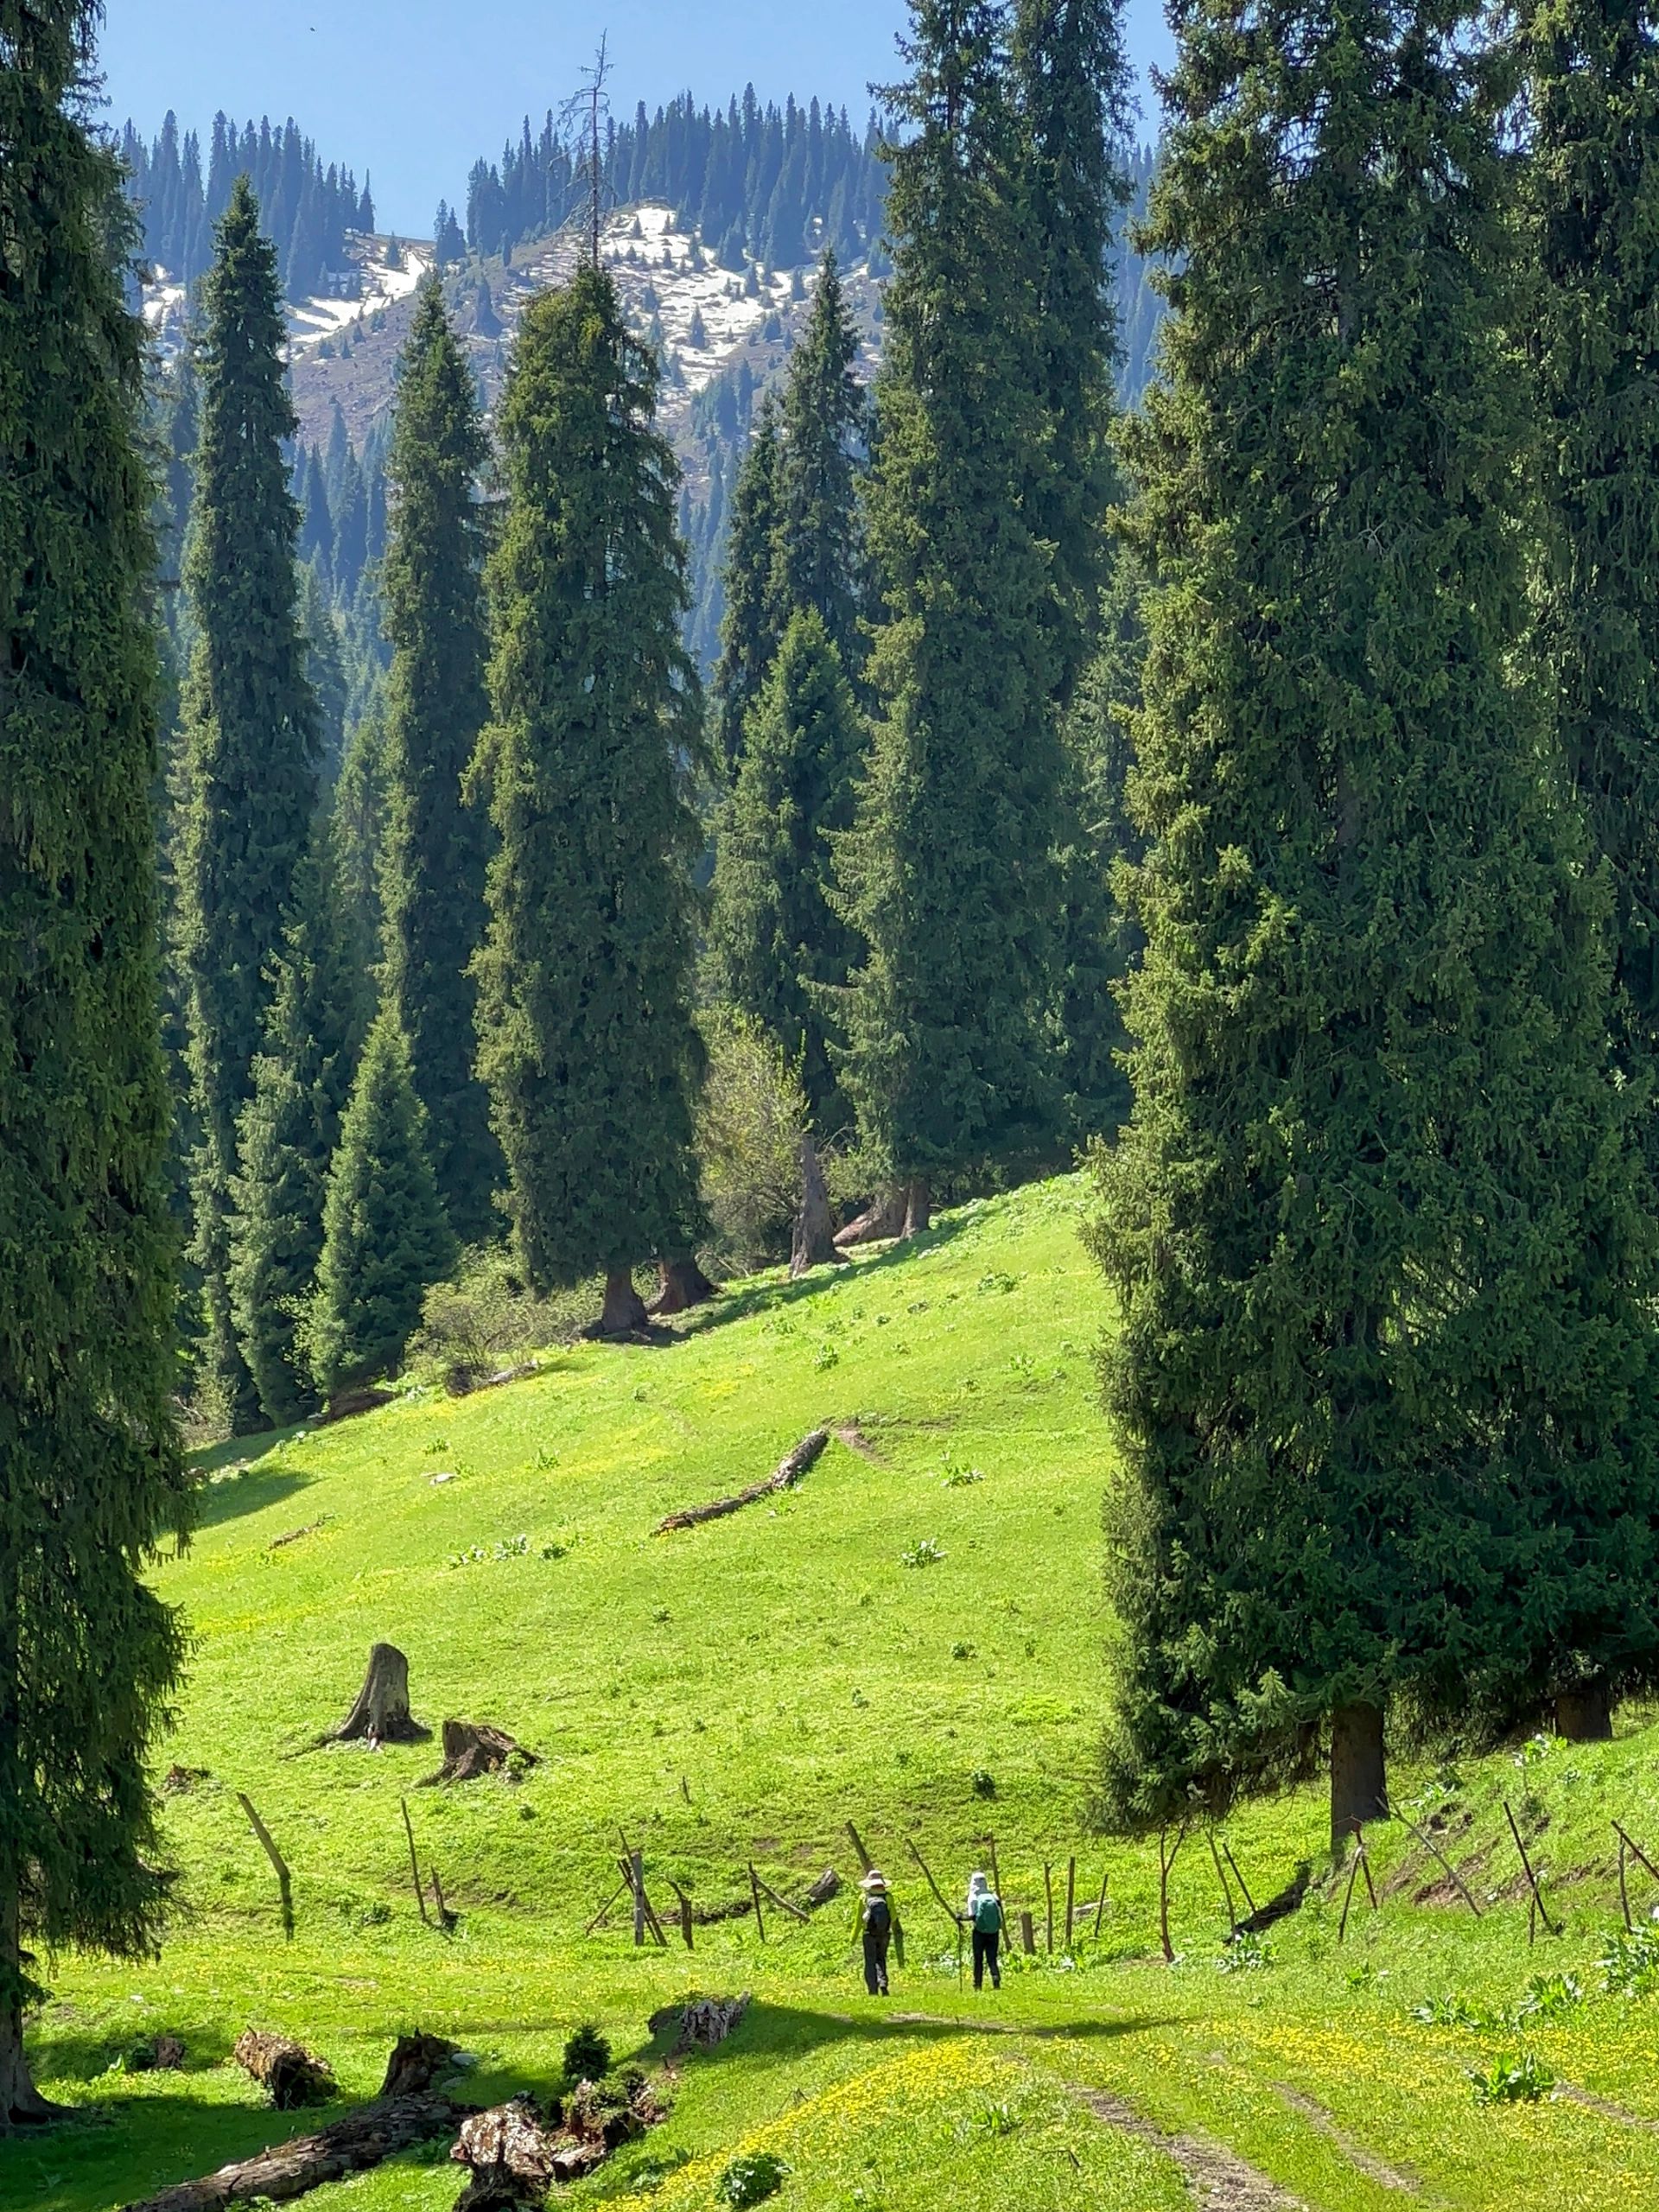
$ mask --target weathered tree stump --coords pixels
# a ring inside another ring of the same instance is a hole
[[[650,1317],[633,1285],[631,1269],[624,1268],[611,1270],[606,1276],[601,1316],[582,1332],[590,1340],[624,1339],[647,1332]]]
[[[506,2208],[543,2205],[556,2176],[555,2156],[561,2145],[558,2133],[545,2121],[533,2099],[525,2094],[467,2120],[450,2153],[451,2160],[470,2169],[468,2183],[457,2202],[456,2212],[506,2212]],[[588,2164],[599,2164],[604,2156],[603,2146]]]
[[[390,2157],[459,2126],[470,2109],[438,2094],[378,2100],[316,2132],[269,2148],[206,2177],[176,2184],[126,2209],[126,2212],[226,2212],[226,2208],[251,2201],[288,2202],[322,2185],[377,2165]]]
[[[266,2092],[273,2106],[279,2110],[291,2110],[326,2101],[336,2093],[336,2083],[330,2067],[289,2037],[249,2028],[238,2039],[232,2052],[235,2059]]]
[[[722,2043],[741,2020],[752,2000],[749,1993],[727,1997],[694,1995],[652,2014],[648,2024],[654,2036],[671,2028],[677,2032],[672,2051],[677,2055],[693,2049],[709,2050]]]
[[[716,1297],[718,1287],[709,1278],[694,1255],[659,1262],[659,1288],[645,1308],[652,1317],[672,1316]]]
[[[835,1234],[835,1245],[842,1249],[861,1243],[895,1238],[904,1232],[906,1212],[906,1194],[902,1187],[880,1193],[865,1211]]]
[[[1382,1713],[1376,1705],[1357,1701],[1337,1707],[1332,1713],[1330,1762],[1331,1789],[1331,1840],[1333,1855],[1343,1853],[1357,1830],[1389,1815]]]
[[[399,2037],[390,2056],[379,2096],[383,2099],[425,2094],[457,2054],[458,2047],[446,2038],[417,2031]]]
[[[818,1265],[846,1263],[845,1255],[836,1245],[832,1214],[819,1158],[810,1136],[803,1135],[800,1146],[803,1200],[791,1232],[791,1275],[796,1279]]]
[[[842,1878],[835,1868],[828,1867],[810,1886],[806,1893],[809,1906],[816,1909],[832,1900],[841,1892],[842,1886]]]
[[[415,1742],[428,1739],[431,1732],[414,1720],[410,1711],[407,1658],[397,1648],[385,1643],[376,1643],[371,1649],[365,1678],[354,1706],[343,1722],[324,1737],[323,1741]]]
[[[489,1724],[475,1724],[459,1719],[447,1719],[442,1725],[443,1763],[437,1771],[424,1779],[427,1786],[445,1783],[462,1783],[502,1769],[514,1754],[524,1764],[538,1764],[537,1756],[520,1745],[511,1734]]]

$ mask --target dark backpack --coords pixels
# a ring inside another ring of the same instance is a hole
[[[879,1937],[887,1936],[891,1927],[891,1913],[888,1900],[885,1894],[878,1892],[868,1897],[864,1906],[863,1926],[865,1933]]]

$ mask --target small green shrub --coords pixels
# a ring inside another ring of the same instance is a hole
[[[989,1800],[995,1799],[997,1794],[996,1784],[993,1777],[988,1770],[982,1768],[974,1770],[970,1778],[972,1791],[976,1798]]]
[[[460,1395],[524,1352],[552,1344],[574,1343],[600,1301],[598,1281],[550,1298],[538,1298],[525,1283],[505,1247],[491,1246],[470,1249],[453,1276],[428,1288],[423,1301],[421,1320],[405,1354],[405,1369]]]
[[[572,2083],[585,2080],[598,2082],[609,2072],[612,2056],[610,2043],[595,2023],[588,2022],[579,2025],[566,2041],[563,2053],[565,2075]]]
[[[1516,2011],[1516,2020],[1536,2018],[1556,2020],[1567,2016],[1583,2002],[1584,1991],[1575,1977],[1565,1972],[1532,1977]]]
[[[901,1564],[909,1568],[924,1568],[944,1560],[946,1555],[943,1548],[934,1538],[924,1538],[901,1554]]]
[[[1423,2001],[1412,2008],[1410,2017],[1419,2024],[1466,2029],[1483,2030],[1494,2024],[1492,2016],[1459,1993],[1449,1993],[1442,1996]]]
[[[800,1145],[810,1112],[797,1065],[760,1024],[728,1013],[710,1018],[705,1030],[707,1060],[697,1112],[697,1144],[702,1192],[720,1256],[740,1268],[760,1265],[785,1255],[800,1192]]]
[[[728,2164],[715,2184],[715,2197],[734,2212],[761,2203],[779,2191],[791,2169],[772,2152],[763,2151],[741,2155]]]
[[[1608,1939],[1597,1962],[1603,1977],[1603,1987],[1610,1993],[1634,1996],[1646,1995],[1659,1988],[1659,1928],[1646,1926],[1628,1932],[1616,1931]]]
[[[1217,1961],[1217,1972],[1226,1974],[1263,1970],[1271,1964],[1271,1951],[1255,1939],[1242,1938],[1229,1945]]]
[[[1505,2103],[1537,2102],[1556,2086],[1554,2073],[1530,2050],[1498,2058],[1488,2073],[1473,2069],[1465,2069],[1476,2102],[1483,2106]]]

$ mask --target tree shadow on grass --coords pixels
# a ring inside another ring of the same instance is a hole
[[[918,1236],[892,1242],[871,1256],[855,1259],[849,1268],[820,1267],[804,1277],[793,1280],[772,1274],[765,1278],[742,1278],[721,1287],[718,1299],[688,1313],[675,1334],[688,1338],[739,1320],[787,1309],[844,1282],[880,1281],[886,1274],[945,1246],[971,1224],[955,1214]]]
[[[234,1475],[225,1475],[200,1486],[195,1525],[199,1528],[214,1528],[277,1503],[311,1485],[318,1478],[309,1471],[291,1467],[252,1465]]]
[[[1096,2015],[1035,2024],[967,2012],[949,2013],[906,2005],[902,1998],[888,2005],[849,1992],[849,2003],[861,2009],[845,2012],[777,2004],[762,1999],[752,2001],[735,2031],[712,2050],[695,2053],[701,2063],[760,2057],[780,2062],[803,2057],[823,2047],[855,2041],[876,2044],[900,2039],[944,2041],[969,2035],[1011,2039],[1065,2037],[1084,2040],[1113,2038],[1166,2029],[1177,2023],[1151,2012],[1103,2018]],[[636,2063],[662,2059],[672,2050],[676,2032],[671,2025],[641,2043],[632,2056]]]

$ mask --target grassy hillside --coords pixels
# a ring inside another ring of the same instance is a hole
[[[1319,1863],[1324,1808],[1310,1792],[1241,1813],[1227,1835],[1257,1904],[1312,1862],[1308,1901],[1260,1942],[1230,1948],[1207,1837],[1188,1836],[1172,1885],[1178,1966],[1158,1958],[1155,1852],[1090,1835],[1086,1804],[1108,1642],[1098,1575],[1098,1499],[1110,1477],[1090,1368],[1102,1299],[1076,1235],[1084,1187],[1070,1178],[947,1215],[928,1239],[798,1287],[769,1278],[735,1289],[664,1347],[550,1352],[534,1377],[457,1402],[427,1395],[213,1469],[202,1533],[160,1576],[194,1626],[194,1673],[167,1755],[181,1771],[165,1815],[181,1912],[161,1961],[138,1968],[66,1958],[33,2037],[39,2071],[85,2118],[41,2139],[0,2144],[0,2208],[99,2212],[307,2124],[266,2113],[226,2054],[249,2021],[295,2031],[333,2059],[346,2095],[372,2092],[392,2036],[417,2022],[467,2046],[479,2098],[556,2079],[563,2037],[590,2015],[630,2055],[655,2006],[689,1986],[755,1992],[755,2006],[728,2046],[680,2069],[671,2120],[570,2196],[702,2208],[735,2151],[770,2146],[791,2166],[781,2212],[1095,2206],[1149,2212],[1192,2201],[1182,2164],[1252,2203],[1214,2144],[1323,2212],[1424,2202],[1559,2209],[1659,2202],[1659,1936],[1614,1955],[1613,1815],[1659,1860],[1659,1738],[1632,1713],[1611,1746],[1522,1745],[1486,1762],[1395,1776],[1402,1803],[1459,1866],[1483,1912],[1476,1919],[1403,1827],[1373,1836],[1382,1905],[1337,1935],[1344,1894]],[[1077,1855],[1079,1905],[1109,1883],[1103,1923],[1015,1966],[1000,1997],[960,1989],[953,1936],[909,1853],[912,1837],[953,1894],[994,1835],[1007,1903],[1046,1919],[1043,1869]],[[350,1704],[377,1638],[408,1653],[416,1713],[496,1722],[537,1755],[522,1778],[423,1789],[437,1749],[316,1745]],[[843,1897],[803,1926],[772,1910],[763,1947],[746,1904],[748,1863],[792,1898],[827,1864],[852,1877],[849,1818],[897,1883],[910,1943],[892,2007],[863,1996]],[[625,1830],[667,1907],[671,1877],[696,1902],[696,1954],[635,1952],[620,1913],[589,1939]],[[796,1491],[692,1531],[654,1536],[661,1516],[762,1478],[810,1426],[843,1430]],[[317,2212],[448,2208],[459,2179],[436,2148],[313,2198]],[[1567,1931],[1529,1948],[1524,1880],[1502,1807],[1508,1799]],[[248,1791],[294,1868],[297,1934],[283,1942],[270,1873],[237,1802]],[[445,1938],[416,1916],[401,1804],[461,1923]],[[1554,2094],[1482,2103],[1470,2080],[1529,2056]],[[186,2038],[183,2074],[125,2072],[121,2054],[162,2027]],[[1659,1891],[1632,1868],[1638,1913]]]

